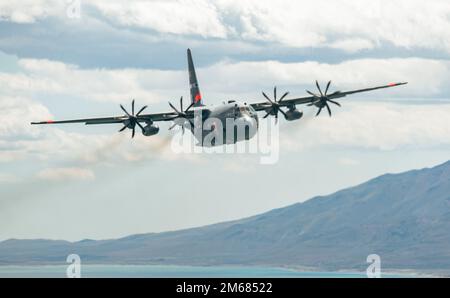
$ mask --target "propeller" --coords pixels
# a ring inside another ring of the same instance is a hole
[[[171,120],[174,121],[173,125],[168,130],[172,130],[175,126],[180,125],[182,129],[182,133],[184,134],[185,130],[184,124],[187,122],[189,123],[190,127],[193,127],[193,124],[190,118],[187,117],[187,113],[194,104],[194,102],[191,103],[186,109],[187,110],[183,110],[183,98],[181,95],[180,100],[180,110],[177,109],[173,104],[169,102],[170,107],[173,109],[176,114]]]
[[[139,116],[147,107],[148,106],[144,106],[135,114],[137,115],[134,114],[135,108],[135,101],[133,98],[132,103],[132,110],[131,114],[124,108],[122,104],[120,104],[121,109],[126,113],[127,119],[125,119],[123,123],[124,125],[125,126],[118,131],[120,132],[124,131],[127,128],[132,129],[132,138],[134,138],[136,125],[138,125],[142,130],[142,132],[144,132],[144,128],[139,122]]]
[[[280,104],[285,97],[289,94],[289,92],[285,92],[277,102],[277,89],[275,85],[273,93],[274,93],[273,97],[273,100],[268,97],[263,91],[262,93],[263,95],[267,100],[270,104],[270,106],[266,111],[266,115],[262,118],[266,118],[270,115],[274,115],[276,123],[278,122],[278,112],[281,112],[286,118],[286,113],[282,110]]]
[[[320,108],[316,114],[317,117],[319,115],[324,107],[326,107],[330,117],[331,117],[332,113],[329,105],[328,102],[332,103],[340,107],[342,106],[337,102],[330,99],[333,95],[340,93],[340,91],[336,91],[328,95],[328,91],[331,84],[331,81],[328,82],[324,93],[322,93],[322,91],[317,80],[316,81],[316,85],[320,94],[321,95],[315,94],[307,90],[305,91],[314,97],[315,101],[307,105],[310,106],[315,105]]]

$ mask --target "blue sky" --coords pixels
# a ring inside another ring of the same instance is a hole
[[[79,2],[37,0],[39,1],[0,1],[0,107],[4,118],[0,131],[0,239],[14,238],[101,239],[137,233],[164,231],[201,225],[248,216],[329,193],[354,185],[381,174],[435,165],[449,159],[450,139],[450,101],[449,97],[450,61],[450,3],[446,1],[277,1],[80,1],[80,18],[70,18],[66,10]],[[240,99],[250,102],[263,100],[261,90],[270,91],[274,84],[296,96],[305,95],[305,89],[314,89],[314,80],[333,81],[332,90],[345,90],[398,81],[409,81],[407,86],[349,97],[341,100],[342,108],[335,108],[333,119],[323,115],[314,119],[315,109],[304,107],[305,118],[297,122],[280,122],[281,137],[280,160],[274,165],[260,165],[258,156],[246,155],[174,154],[169,145],[172,134],[166,131],[169,124],[161,124],[161,134],[148,138],[138,135],[132,142],[128,133],[118,134],[116,125],[89,127],[78,125],[51,127],[31,127],[28,122],[37,120],[120,115],[119,102],[128,106],[134,97],[139,105],[148,104],[151,112],[168,110],[167,100],[175,101],[182,95],[188,98],[186,50],[192,48],[203,97],[207,103],[217,104],[226,99]]]

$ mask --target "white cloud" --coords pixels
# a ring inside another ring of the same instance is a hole
[[[14,183],[19,181],[18,177],[14,176],[16,175],[5,173],[0,173],[0,184]]]
[[[349,166],[356,166],[360,164],[361,163],[357,160],[352,158],[347,157],[343,157],[338,159],[338,163],[342,165]]]
[[[233,160],[227,160],[224,162],[223,169],[230,172],[237,173],[245,173],[249,171],[250,163],[246,163],[246,161],[243,157],[239,158],[239,156],[235,156],[234,158],[233,156]]]
[[[163,33],[182,34],[193,34],[205,37],[218,37],[222,38],[226,37],[227,31],[226,27],[221,21],[217,7],[211,1],[197,0],[168,0],[163,1],[96,1],[92,4],[97,8],[108,18],[112,21],[127,26],[135,26],[149,28]]]
[[[349,38],[351,39],[347,39],[339,40],[330,44],[330,47],[333,48],[340,49],[350,53],[354,53],[363,50],[371,49],[374,48],[374,43],[367,39],[357,38]]]
[[[101,69],[81,69],[77,66],[54,61],[31,59],[19,59],[19,65],[23,72],[18,74],[6,73],[0,73],[0,86],[4,86],[4,89],[26,92],[44,92],[57,95],[75,95],[89,99],[101,101],[107,101],[124,102],[134,98],[147,102],[153,102],[164,99],[169,99],[168,93],[174,94],[178,97],[180,93],[175,93],[177,85],[184,90],[186,85],[185,72],[177,71],[130,69],[111,70]]]
[[[0,141],[6,137],[11,137],[19,135],[26,135],[32,137],[37,137],[36,133],[30,131],[30,122],[35,120],[33,119],[41,118],[48,119],[50,118],[50,114],[46,107],[41,104],[29,99],[23,97],[5,96],[0,95],[0,111],[2,111],[2,125],[0,125]]]
[[[139,1],[99,1],[94,4],[102,13],[112,21],[124,25],[146,27],[157,31],[178,34],[195,34],[206,36],[225,38],[241,38],[245,40],[257,40],[280,43],[293,47],[333,47],[353,52],[359,50],[372,48],[385,41],[400,47],[410,48],[414,47],[445,50],[450,52],[450,32],[444,28],[450,27],[450,3],[445,0],[436,0],[431,3],[423,0],[383,0],[364,2],[354,0],[328,1],[322,0],[312,1],[290,1],[248,0],[188,1],[184,0],[174,1],[155,1],[147,2]]]
[[[72,167],[74,168],[51,168],[45,169],[41,171],[37,174],[38,178],[45,180],[55,181],[74,180],[95,180],[95,175],[92,170],[87,169],[83,168],[78,168]]]
[[[186,157],[174,155],[168,148],[168,137],[154,136],[149,139],[138,135],[131,143],[128,130],[120,134],[116,133],[108,134],[88,134],[68,132],[61,127],[51,126],[30,126],[31,121],[50,119],[54,118],[43,105],[30,98],[0,95],[0,109],[3,114],[3,123],[0,127],[0,163],[7,163],[22,160],[40,160],[69,163],[73,162],[86,165],[103,164],[156,158],[169,160]]]
[[[175,154],[170,148],[171,137],[166,135],[147,137],[141,136],[139,129],[135,138],[131,141],[129,129],[119,134],[115,131],[105,134],[88,134],[68,132],[60,128],[47,126],[38,127],[34,126],[29,128],[30,134],[36,134],[38,131],[38,137],[30,138],[26,135],[7,141],[11,149],[5,150],[0,149],[0,162],[10,162],[24,159],[46,161],[55,163],[62,162],[66,164],[74,164],[90,166],[103,165],[110,166],[128,162],[132,162],[148,160],[165,160],[167,161],[179,159],[188,160],[194,160],[194,157],[184,154]]]
[[[207,101],[217,103],[220,99],[249,97],[259,93],[261,89],[269,88],[274,84],[297,88],[301,85],[302,89],[291,96],[301,96],[305,94],[303,87],[313,88],[315,78],[323,83],[329,80],[333,80],[333,88],[344,89],[357,88],[400,81],[409,81],[409,86],[382,91],[390,96],[431,97],[445,96],[450,89],[446,83],[450,77],[450,62],[443,60],[437,60],[417,58],[393,58],[391,59],[365,59],[351,60],[335,64],[322,63],[311,61],[296,63],[285,63],[274,61],[246,62],[221,62],[205,68],[198,68],[197,72],[202,90],[209,90],[210,94],[203,92]],[[20,59],[19,64],[22,71],[18,73],[0,73],[0,86],[4,93],[32,96],[38,92],[63,97],[74,96],[100,101],[126,102],[135,97],[141,104],[171,100],[187,92],[187,71],[136,69],[109,70],[105,69],[81,69],[76,66],[53,61],[32,59]]]
[[[332,106],[334,114],[331,118],[325,112],[316,118],[302,119],[298,122],[299,127],[292,129],[285,127],[282,131],[282,146],[291,150],[303,150],[301,149],[335,146],[346,149],[351,148],[385,150],[391,150],[405,148],[426,149],[443,147],[450,147],[450,116],[450,104],[403,104],[368,102],[351,103],[341,100],[342,108]]]
[[[410,82],[408,86],[382,91],[390,96],[399,96],[422,97],[439,96],[447,93],[448,89],[447,82],[450,77],[450,62],[443,60],[436,60],[416,58],[393,58],[391,59],[365,59],[351,60],[335,64],[322,63],[311,61],[296,63],[285,63],[274,61],[254,62],[220,63],[199,71],[199,76],[206,78],[205,84],[221,92],[236,92],[245,88],[247,92],[251,87],[253,93],[260,88],[270,88],[271,84],[285,85],[293,87],[306,86],[313,88],[314,80],[319,80],[323,84],[329,80],[333,81],[333,88],[343,89],[360,88],[393,82],[404,81]],[[291,96],[300,96],[305,95],[304,90],[299,94],[291,94]],[[370,96],[378,96],[379,92],[372,92]]]
[[[24,158],[24,152],[20,150],[14,149],[16,150],[5,150],[1,149],[0,152],[0,162],[9,162],[22,159]]]
[[[81,69],[76,66],[47,60],[19,59],[20,73],[0,73],[1,96],[0,109],[5,112],[3,124],[0,128],[0,162],[7,162],[23,159],[55,160],[76,162],[88,165],[139,161],[157,158],[166,160],[183,159],[196,160],[192,155],[175,155],[169,148],[170,137],[163,130],[160,135],[147,138],[139,136],[129,143],[129,133],[88,134],[68,132],[57,126],[30,126],[28,122],[53,118],[47,108],[32,99],[37,94],[56,95],[63,100],[74,95],[94,100],[123,100],[139,93],[138,102],[167,99],[178,87],[186,92],[186,72],[137,69],[114,70],[98,69]],[[204,94],[207,103],[215,103],[222,98],[259,98],[259,89],[267,89],[272,82],[288,87],[295,87],[298,92],[292,92],[292,96],[301,96],[306,93],[298,86],[313,88],[314,79],[324,82],[331,78],[334,82],[332,90],[366,87],[393,81],[409,81],[409,85],[371,93],[371,97],[391,98],[395,96],[416,97],[442,96],[449,90],[445,83],[450,77],[450,67],[447,61],[414,58],[400,59],[364,59],[348,61],[336,64],[325,64],[312,61],[300,63],[283,63],[274,61],[252,62],[224,62],[197,70],[202,83],[210,91]],[[404,145],[427,144],[439,145],[449,125],[439,105],[410,106],[366,103],[359,102],[355,107],[349,97],[342,100],[344,106],[332,121],[322,117],[312,124],[304,119],[299,122],[312,134],[298,138],[301,142],[294,147],[337,144],[370,148],[393,148]],[[422,121],[425,125],[416,125]]]
[[[47,17],[53,15],[64,15],[65,1],[49,0],[33,0],[11,1],[4,0],[0,2],[0,20],[4,20],[17,23],[34,23],[39,19]]]
[[[232,15],[239,18],[242,29],[237,31],[245,38],[276,42],[296,47],[308,47],[331,46],[336,39],[363,39],[368,41],[361,49],[372,44],[376,45],[382,42],[388,42],[397,46],[409,48],[414,47],[450,50],[450,33],[447,29],[450,25],[450,5],[449,1],[396,0],[360,1],[352,0],[330,1],[323,0],[311,1],[293,1],[283,0],[274,2],[267,0],[241,1],[220,0],[216,2],[221,11],[228,15]]]
[[[276,2],[267,0],[218,0],[214,1],[196,0],[144,1],[140,0],[124,1],[120,0],[104,1],[82,1],[82,18],[94,18],[100,20],[98,12],[112,24],[131,29],[138,28],[147,28],[157,32],[178,35],[196,35],[206,38],[210,37],[224,39],[239,39],[247,41],[263,41],[271,43],[278,43],[291,47],[325,47],[338,48],[350,52],[377,47],[384,43],[408,49],[414,48],[440,50],[450,52],[450,9],[450,2],[446,0],[383,0],[365,1],[351,0],[329,1],[325,0],[307,1],[299,1],[281,0]],[[55,17],[64,22],[71,22],[66,13],[69,3],[62,1],[50,0],[28,1],[1,1],[0,6],[0,18],[11,22],[30,23],[49,16]]]
[[[37,160],[69,164],[73,163],[93,166],[98,164],[107,165],[121,163],[157,159],[169,160],[182,159],[194,160],[192,156],[184,155],[176,155],[171,151],[169,146],[171,138],[166,135],[161,136],[143,137],[138,129],[136,138],[131,141],[129,129],[122,133],[94,134],[67,132],[62,127],[52,126],[31,126],[30,122],[39,119],[52,119],[51,115],[45,107],[34,100],[22,97],[0,96],[0,108],[3,112],[3,124],[0,128],[0,163],[8,163],[20,160],[32,161]],[[92,127],[86,127],[87,131]],[[117,125],[117,129],[121,126]]]

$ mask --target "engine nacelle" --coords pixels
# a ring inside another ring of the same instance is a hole
[[[288,121],[292,121],[300,119],[303,115],[303,112],[296,109],[290,109],[284,113],[286,113],[285,119]]]
[[[159,127],[155,124],[149,124],[144,127],[143,134],[145,136],[151,136],[157,134],[159,131]]]

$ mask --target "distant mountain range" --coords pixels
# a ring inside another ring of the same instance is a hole
[[[256,265],[309,267],[323,270],[362,269],[367,267],[366,257],[373,252],[381,256],[382,268],[424,270],[450,270],[450,161],[434,168],[410,171],[400,174],[386,174],[358,186],[343,190],[328,196],[316,197],[305,202],[278,209],[245,219],[172,232],[141,234],[113,240],[71,242],[47,240],[7,240],[0,243],[0,264],[51,264],[64,263],[66,256],[71,253],[78,253],[84,262],[99,263],[206,265]]]

